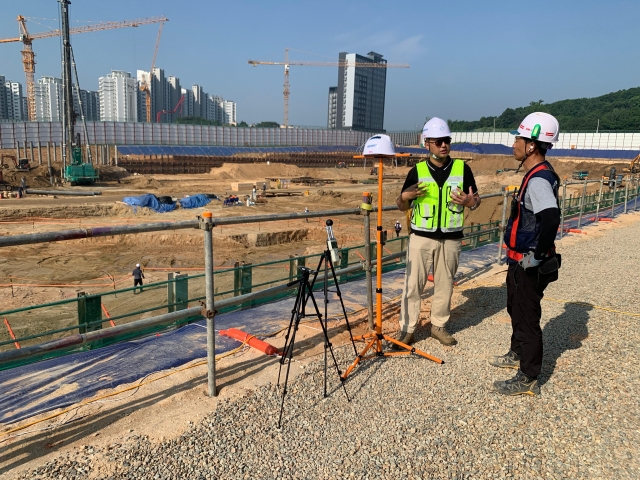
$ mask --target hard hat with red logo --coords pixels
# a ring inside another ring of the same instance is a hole
[[[548,113],[540,112],[535,112],[526,116],[520,125],[518,129],[510,132],[513,135],[536,141],[547,143],[554,143],[558,141],[559,131],[559,124],[556,118]]]

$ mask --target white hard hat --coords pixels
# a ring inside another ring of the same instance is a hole
[[[548,113],[540,112],[535,112],[526,116],[521,123],[518,129],[510,132],[511,134],[525,138],[538,141],[545,143],[554,143],[558,141],[559,131],[559,124],[556,118]]]
[[[140,266],[140,264],[136,264],[136,267],[139,268]]]
[[[434,139],[449,137],[451,137],[451,132],[449,127],[446,121],[442,119],[437,117],[433,117],[425,123],[422,133],[422,138],[425,139],[429,138]]]
[[[396,152],[393,143],[388,135],[380,134],[370,137],[367,141],[363,149],[363,155],[366,156],[376,157],[385,156],[395,156]]]

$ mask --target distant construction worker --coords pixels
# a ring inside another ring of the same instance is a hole
[[[399,210],[406,211],[411,207],[410,237],[407,255],[407,263],[400,315],[400,332],[397,340],[411,345],[420,314],[422,293],[426,285],[429,272],[433,267],[434,291],[431,307],[431,337],[448,346],[457,344],[456,339],[447,332],[446,325],[450,317],[450,306],[453,289],[453,280],[457,270],[463,235],[464,207],[475,210],[481,203],[474,177],[470,167],[463,160],[449,158],[451,133],[446,120],[434,117],[424,125],[422,136],[430,155],[429,159],[418,163],[409,171],[400,195],[396,201]]]
[[[509,352],[502,356],[495,356],[488,362],[495,367],[518,369],[517,374],[511,380],[493,382],[494,391],[506,395],[522,394],[537,395],[541,392],[537,380],[541,370],[543,355],[543,338],[540,324],[543,293],[549,282],[557,281],[560,258],[555,252],[555,239],[560,220],[560,211],[558,207],[558,190],[560,179],[545,157],[546,153],[558,139],[559,123],[553,116],[546,113],[538,112],[529,115],[523,120],[518,129],[511,132],[516,137],[513,146],[514,157],[526,171],[520,189],[512,201],[510,217],[505,232],[505,242],[507,246],[507,308],[512,324],[512,333]]]
[[[26,190],[27,188],[26,179],[23,175],[21,178],[21,183],[22,193],[21,197],[22,199],[25,195],[26,197]]]
[[[266,193],[266,188],[267,190],[266,182],[263,182],[262,190],[263,194],[263,197]]]
[[[402,228],[401,224],[399,220],[398,220],[395,222],[394,229],[396,233],[396,238],[398,238]]]
[[[255,184],[254,183],[252,190],[251,200],[254,202],[256,201],[257,197],[257,188]]]
[[[136,264],[135,268],[133,271],[132,275],[134,279],[134,288],[133,292],[135,295],[136,291],[136,288],[139,284],[141,293],[143,291],[142,284],[143,286],[143,281],[142,281],[145,277],[140,267],[140,264]]]
[[[304,213],[309,213],[309,211],[308,207],[305,207]],[[308,224],[309,220],[308,218],[307,218],[305,220]]]

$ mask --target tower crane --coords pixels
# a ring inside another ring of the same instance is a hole
[[[150,78],[153,73],[154,68],[161,36],[164,23],[165,22],[161,22],[158,33],[157,37],[152,61],[151,68],[147,75],[143,77],[139,87],[141,91],[145,93],[146,115],[146,119],[147,123],[151,123],[151,91],[150,93],[151,78]]]
[[[289,85],[289,71],[291,66],[315,66],[338,67],[377,68],[410,68],[409,64],[399,64],[360,62],[355,62],[341,61],[337,62],[315,61],[289,61],[288,54],[289,48],[285,48],[285,55],[284,62],[276,62],[249,60],[247,63],[255,67],[259,65],[269,65],[284,66],[284,82],[283,86],[284,104],[284,127],[288,128],[288,107],[290,92]]]
[[[35,67],[35,53],[32,47],[32,41],[38,39],[56,37],[61,35],[60,30],[56,29],[51,31],[31,34],[27,28],[27,18],[19,14],[17,18],[19,26],[19,37],[8,38],[0,39],[0,43],[23,42],[22,59],[26,79],[28,114],[29,120],[36,121],[35,87],[34,83]],[[137,27],[143,25],[157,23],[163,23],[169,20],[165,17],[161,16],[113,22],[105,22],[92,25],[83,26],[69,29],[69,34],[74,34],[106,30],[129,27]]]

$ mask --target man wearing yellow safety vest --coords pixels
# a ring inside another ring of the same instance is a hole
[[[548,113],[536,112],[529,115],[523,120],[518,129],[511,132],[515,137],[513,148],[514,157],[526,171],[518,192],[513,198],[510,217],[505,230],[505,242],[507,246],[507,310],[511,318],[512,332],[509,353],[494,357],[488,361],[494,367],[518,369],[517,373],[512,379],[494,382],[493,389],[501,395],[538,395],[540,391],[537,378],[541,371],[543,355],[543,339],[540,324],[543,293],[548,284],[558,279],[558,270],[560,266],[560,255],[556,255],[554,243],[560,221],[560,211],[558,207],[558,188],[560,181],[552,166],[546,160],[546,153],[558,139],[559,127],[558,120]]]
[[[453,279],[458,267],[463,235],[464,208],[476,209],[481,203],[472,171],[462,160],[449,158],[451,134],[447,121],[434,117],[424,125],[422,136],[430,155],[428,160],[420,162],[409,171],[400,195],[395,203],[402,212],[412,208],[410,224],[410,238],[407,256],[407,263],[399,323],[401,330],[397,339],[406,344],[411,344],[420,314],[421,296],[427,282],[429,272],[433,267],[434,289],[431,308],[431,336],[445,345],[456,345],[456,339],[447,332],[446,325],[450,317],[450,304],[453,291]]]

